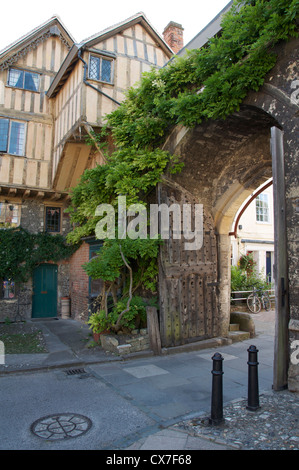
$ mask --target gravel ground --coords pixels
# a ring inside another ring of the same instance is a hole
[[[299,399],[298,394],[287,391],[281,391],[260,395],[259,399],[260,405],[260,409],[256,411],[250,411],[246,409],[247,400],[239,400],[231,403],[223,407],[224,424],[211,426],[207,417],[196,418],[182,423],[177,426],[189,431],[191,435],[202,437],[218,443],[225,444],[237,449],[248,450],[299,450]]]

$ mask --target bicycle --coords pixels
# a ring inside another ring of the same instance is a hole
[[[262,307],[268,312],[271,308],[271,301],[268,292],[262,290],[264,289],[260,288],[257,288],[253,285],[253,293],[250,294],[247,299],[247,305],[249,310],[253,313],[259,313]]]

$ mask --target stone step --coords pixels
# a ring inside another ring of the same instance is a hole
[[[239,331],[239,324],[237,323],[231,323],[229,326],[229,331]]]
[[[232,341],[233,342],[243,341],[249,339],[250,339],[250,332],[240,331],[229,331],[229,335],[228,336]]]

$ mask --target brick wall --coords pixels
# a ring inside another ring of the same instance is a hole
[[[79,249],[73,255],[70,260],[70,286],[71,308],[71,314],[72,318],[83,321],[87,320],[88,314],[88,306],[89,284],[89,278],[85,271],[83,270],[82,265],[89,260],[89,246],[87,243],[83,243]]]

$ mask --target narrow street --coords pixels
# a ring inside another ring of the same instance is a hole
[[[176,423],[197,416],[201,413],[209,414],[211,403],[211,382],[212,356],[217,351],[223,355],[223,400],[224,404],[247,396],[248,365],[248,347],[253,344],[259,349],[259,383],[260,393],[271,392],[273,367],[274,311],[255,315],[257,333],[255,338],[221,347],[176,354],[94,364],[76,370],[60,367],[49,371],[9,373],[0,377],[1,393],[1,412],[0,449],[13,450],[65,450],[126,449],[138,441]]]

